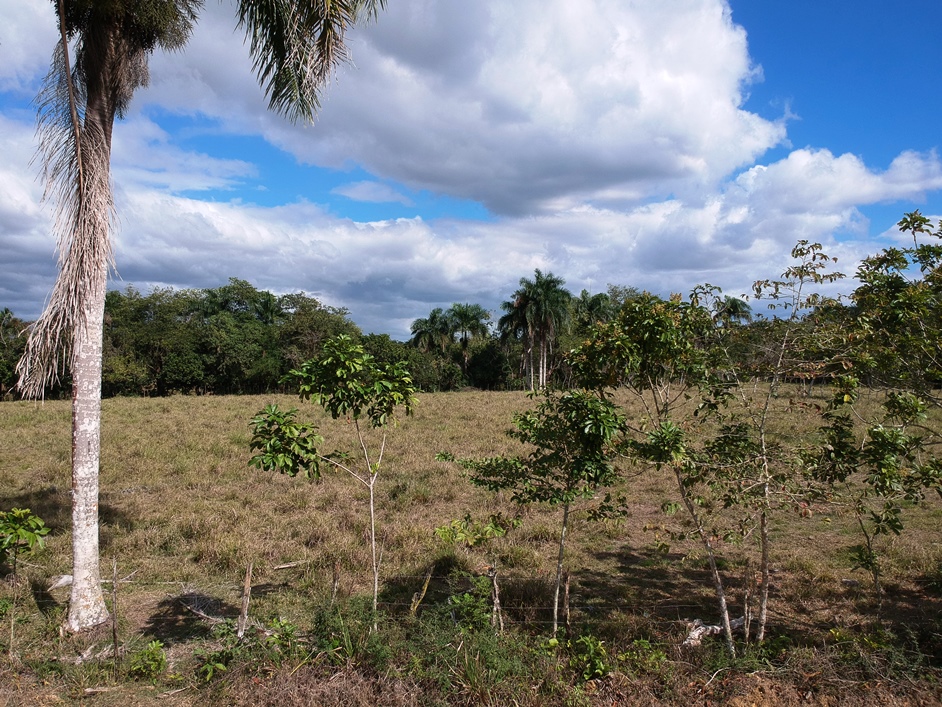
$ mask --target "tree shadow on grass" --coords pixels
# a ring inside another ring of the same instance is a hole
[[[0,510],[9,510],[13,508],[28,508],[46,524],[53,535],[68,531],[71,527],[71,489],[54,486],[48,486],[30,492],[15,494],[0,494]],[[109,501],[108,494],[102,492],[99,505],[99,520],[102,525],[129,525],[132,520]],[[106,538],[102,537],[102,543],[104,546]]]
[[[31,578],[29,582],[31,593],[39,611],[45,616],[48,617],[64,610],[66,606],[66,602],[58,602],[49,591],[47,586],[48,582],[45,578],[41,579],[37,578]]]
[[[381,609],[392,615],[402,615],[410,613],[413,601],[422,596],[417,608],[446,603],[449,597],[457,591],[466,591],[470,586],[470,564],[467,559],[445,551],[433,560],[426,566],[417,568],[412,574],[384,577],[378,597],[378,602]],[[422,595],[425,575],[429,574],[429,582]],[[464,580],[458,579],[466,574]]]
[[[205,638],[211,635],[212,626],[224,620],[237,618],[239,614],[239,607],[222,600],[199,592],[187,592],[176,596],[165,598],[158,603],[155,611],[149,616],[143,629],[144,633],[167,645]]]
[[[685,559],[685,555],[654,550],[633,550],[627,547],[619,551],[598,552],[594,555],[606,568],[595,570],[580,570],[573,575],[571,601],[591,614],[606,618],[616,612],[641,612],[665,620],[680,620],[688,618],[699,618],[711,621],[718,611],[709,570]]]
[[[781,570],[771,575],[768,637],[785,636],[791,644],[819,647],[829,639],[831,630],[836,628],[855,636],[876,636],[876,640],[919,652],[931,667],[942,667],[942,599],[911,582],[887,583],[882,597],[877,597],[864,582],[846,582],[837,577],[822,578]],[[698,618],[709,624],[719,623],[717,602],[709,570],[700,562],[692,562],[681,553],[662,553],[652,549],[636,550],[627,546],[619,550],[594,554],[605,569],[579,571],[573,574],[570,599],[575,620],[601,627],[659,626],[662,631],[679,634],[686,631],[685,621]],[[731,618],[741,616],[746,572],[742,565],[730,564],[721,569]],[[757,589],[753,589],[753,620],[758,610]]]

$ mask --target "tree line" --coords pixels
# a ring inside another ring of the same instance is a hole
[[[649,295],[633,287],[609,284],[605,292],[572,294],[561,277],[537,269],[532,278],[521,277],[518,288],[501,305],[499,318],[477,303],[455,303],[446,309],[438,307],[412,322],[410,339],[402,343],[384,334],[363,334],[345,308],[327,306],[303,292],[277,296],[236,277],[218,288],[188,289],[157,288],[145,295],[133,287],[107,293],[103,333],[102,395],[249,394],[282,391],[284,376],[318,354],[323,342],[341,333],[353,337],[381,363],[403,362],[410,368],[417,390],[435,392],[471,387],[487,390],[530,389],[573,385],[573,372],[565,354],[585,340],[596,326],[611,322],[627,303]],[[727,352],[740,370],[760,375],[783,322],[776,316],[755,316],[746,300],[717,292],[702,304],[713,328],[723,333]],[[29,324],[5,309],[0,310],[0,399],[13,399],[17,380],[16,365],[24,350]],[[826,322],[834,328],[860,320],[860,303],[833,300],[802,312],[791,325],[810,331]],[[72,380],[67,362],[58,379],[45,390],[46,397],[68,396]],[[790,378],[811,387],[827,373],[810,364]],[[908,364],[891,356],[878,361],[882,371]]]
[[[344,308],[331,307],[302,292],[277,296],[234,277],[224,286],[206,289],[157,288],[145,295],[133,287],[107,292],[103,332],[102,391],[104,396],[128,395],[161,396],[173,394],[256,394],[283,390],[282,378],[318,353],[323,342],[342,333],[361,341],[379,361],[403,361],[415,370],[419,386],[428,391],[454,389],[463,384],[459,366],[430,355],[408,344],[391,340],[387,335],[363,334]],[[29,323],[15,317],[9,309],[0,310],[0,398],[11,399],[16,393],[16,364],[23,354]],[[68,396],[72,383],[70,367],[66,363],[57,381],[45,390],[46,397]]]
[[[381,363],[407,363],[418,390],[429,392],[456,390],[465,387],[493,390],[534,388],[560,378],[558,353],[580,339],[593,322],[607,320],[625,298],[639,294],[634,288],[609,286],[609,293],[571,295],[559,277],[536,270],[534,279],[522,278],[519,287],[501,307],[503,314],[497,321],[481,304],[455,303],[446,309],[438,308],[413,322],[409,341],[397,341],[385,334],[363,334],[345,308],[327,306],[303,292],[277,296],[234,277],[221,287],[202,289],[157,288],[146,294],[133,287],[107,292],[103,328],[102,395],[161,396],[176,394],[256,394],[284,390],[283,379],[292,370],[317,355],[323,342],[341,333],[353,337]],[[24,352],[31,323],[20,319],[7,309],[0,310],[0,400],[16,397],[17,365]],[[69,396],[73,378],[68,360],[43,392],[49,398]]]

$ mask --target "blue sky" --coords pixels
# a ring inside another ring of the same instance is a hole
[[[363,329],[406,339],[411,320],[454,302],[476,302],[493,312],[536,267],[563,277],[572,291],[603,291],[609,282],[668,294],[708,281],[737,296],[747,292],[752,280],[777,276],[798,238],[822,242],[849,274],[859,259],[896,240],[895,224],[906,210],[942,216],[942,164],[938,156],[941,58],[931,32],[942,21],[942,4],[931,0],[824,2],[769,0],[541,0],[389,0],[387,12],[350,35],[351,61],[330,84],[316,125],[292,125],[267,112],[229,3],[208,2],[185,52],[151,58],[151,84],[137,93],[128,116],[116,127],[113,166],[119,224],[115,236],[117,272],[111,287],[215,287],[236,276],[278,293],[304,291],[331,305],[347,307]],[[57,38],[51,4],[45,0],[0,0],[0,282],[0,305],[29,320],[38,316],[55,277],[54,244],[31,158],[35,150],[33,99]]]

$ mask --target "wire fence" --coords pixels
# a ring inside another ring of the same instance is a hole
[[[193,620],[210,622],[236,619],[240,614],[240,605],[246,602],[246,592],[255,600],[266,598],[265,611],[271,613],[273,598],[276,610],[279,594],[289,603],[306,594],[311,607],[330,603],[342,609],[346,601],[364,593],[338,592],[337,576],[333,577],[333,590],[304,590],[288,582],[272,583],[166,581],[137,578],[136,571],[115,579],[102,579],[104,593],[109,604],[119,600],[122,614],[150,612],[144,624],[152,628],[164,623],[180,626],[183,616],[189,615]],[[647,624],[663,627],[680,626],[704,611],[709,599],[698,602],[661,600],[631,601],[596,595],[580,585],[576,574],[565,579],[565,593],[560,594],[559,615],[568,617],[572,623],[604,624],[626,615],[642,619]],[[474,586],[475,578],[489,578],[486,574],[430,574],[423,575],[394,575],[383,578],[378,605],[386,621],[394,621],[412,615],[419,615],[433,607],[454,608],[449,602],[463,595],[486,592],[482,585]],[[500,608],[504,625],[538,628],[552,625],[554,576],[509,574],[497,576]],[[66,609],[68,597],[68,581],[42,582],[32,580],[28,591],[19,591],[16,610],[20,616],[33,610],[45,614]],[[481,602],[493,601],[493,596],[481,595]],[[409,600],[402,595],[414,589],[414,593]],[[159,589],[158,597],[148,596]]]

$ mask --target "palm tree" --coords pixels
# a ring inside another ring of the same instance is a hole
[[[528,359],[531,389],[546,387],[551,369],[550,360],[557,333],[568,324],[571,293],[563,288],[564,280],[550,273],[544,274],[536,268],[534,279],[520,278],[520,286],[509,301],[502,303],[501,307],[505,314],[498,322],[498,328],[504,336],[513,336],[524,339],[525,355]],[[533,359],[536,352],[540,358],[537,363]]]
[[[729,295],[725,295],[720,299],[716,300],[713,307],[712,317],[715,323],[724,326],[741,323],[748,323],[752,321],[753,317],[751,306],[743,299],[734,297]]]
[[[571,301],[572,308],[571,315],[572,324],[577,334],[582,335],[588,331],[594,324],[608,322],[614,314],[616,308],[609,294],[605,293],[590,294],[587,289],[583,289],[578,297],[573,297]]]
[[[524,297],[518,291],[513,299],[501,303],[501,310],[505,313],[498,319],[497,328],[501,342],[505,344],[510,340],[521,341],[523,348],[521,357],[520,374],[525,378],[529,373],[531,390],[534,389],[532,345],[532,339],[530,335],[530,329],[526,316],[526,303]]]
[[[19,388],[25,396],[38,398],[56,377],[60,359],[70,363],[73,379],[73,443],[72,476],[73,579],[66,628],[76,632],[103,623],[108,617],[100,587],[98,532],[98,487],[103,317],[108,272],[112,259],[110,231],[113,212],[110,159],[114,121],[125,113],[135,90],[148,81],[148,58],[155,49],[179,50],[186,44],[203,5],[203,0],[55,0],[60,36],[45,83],[37,99],[39,147],[47,196],[55,202],[55,230],[58,236],[59,274],[46,309],[30,332],[26,350],[18,366]],[[385,0],[237,0],[238,25],[245,30],[257,77],[269,97],[269,107],[293,120],[311,120],[319,104],[319,93],[336,64],[344,58],[344,32],[362,14],[374,15]],[[69,41],[75,42],[75,67],[70,66]]]
[[[427,317],[414,320],[411,326],[412,339],[411,343],[421,350],[428,351],[433,348],[440,349],[443,355],[452,339],[452,335],[449,320],[442,308],[434,308]]]
[[[467,374],[467,368],[470,355],[469,344],[473,338],[486,337],[489,333],[488,322],[490,315],[483,307],[477,304],[464,304],[454,303],[445,314],[451,336],[457,336],[462,352],[463,372]]]

